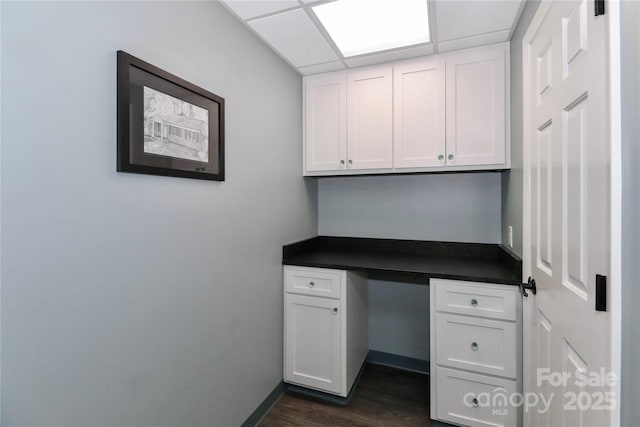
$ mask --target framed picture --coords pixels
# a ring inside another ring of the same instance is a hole
[[[200,179],[224,181],[224,99],[163,70],[122,51],[117,51],[117,135],[118,142],[117,171]]]

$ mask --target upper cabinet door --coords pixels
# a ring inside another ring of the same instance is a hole
[[[394,119],[394,158],[393,163],[395,168],[415,168],[444,166],[446,153],[445,140],[445,72],[444,61],[438,58],[433,58],[422,61],[408,63],[394,67],[394,85],[393,89],[394,103],[393,115]]]
[[[347,155],[349,169],[383,169],[392,167],[392,67],[377,67],[348,74],[348,107],[347,111],[348,123],[348,146]]]
[[[347,80],[345,73],[333,73],[305,78],[305,171],[338,171],[346,168],[346,139],[347,135],[346,124],[346,108],[347,100],[346,96]]]
[[[501,165],[505,163],[506,125],[506,87],[505,70],[506,44],[475,49],[447,56],[446,65],[447,117],[446,121],[447,155],[447,165],[452,166],[481,165]]]

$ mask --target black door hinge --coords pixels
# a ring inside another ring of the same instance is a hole
[[[607,303],[607,287],[606,285],[607,281],[607,277],[596,273],[596,279],[595,286],[596,284],[595,311],[606,311]]]
[[[521,283],[520,286],[520,290],[522,294],[524,297],[528,297],[528,292],[527,294],[526,290],[530,290],[535,296],[537,292],[535,279],[529,277],[527,283]]]
[[[595,5],[595,16],[605,15],[605,0],[596,0],[594,1]]]

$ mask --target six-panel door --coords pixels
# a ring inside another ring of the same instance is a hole
[[[341,328],[344,321],[344,311],[340,300],[291,294],[287,294],[285,298],[285,361],[285,381],[321,390],[338,394],[342,393],[343,374],[342,367]]]

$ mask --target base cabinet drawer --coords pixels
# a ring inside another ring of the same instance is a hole
[[[497,375],[514,379],[517,375],[516,354],[516,323],[508,322],[439,313],[436,317],[436,335],[438,339],[436,350],[438,364],[456,368],[460,368],[486,374]]]
[[[460,425],[474,427],[496,427],[500,426],[509,427],[516,426],[518,421],[518,408],[509,406],[509,398],[517,391],[516,380],[508,380],[446,368],[438,367],[436,377],[438,391],[436,409],[438,419]]]
[[[299,267],[287,267],[285,270],[285,292],[340,299],[341,297],[341,288],[345,272],[336,270]]]
[[[516,300],[519,296],[518,287],[485,284],[477,285],[459,281],[434,279],[429,283],[436,288],[436,309],[440,312],[445,312],[503,320],[516,321]]]

